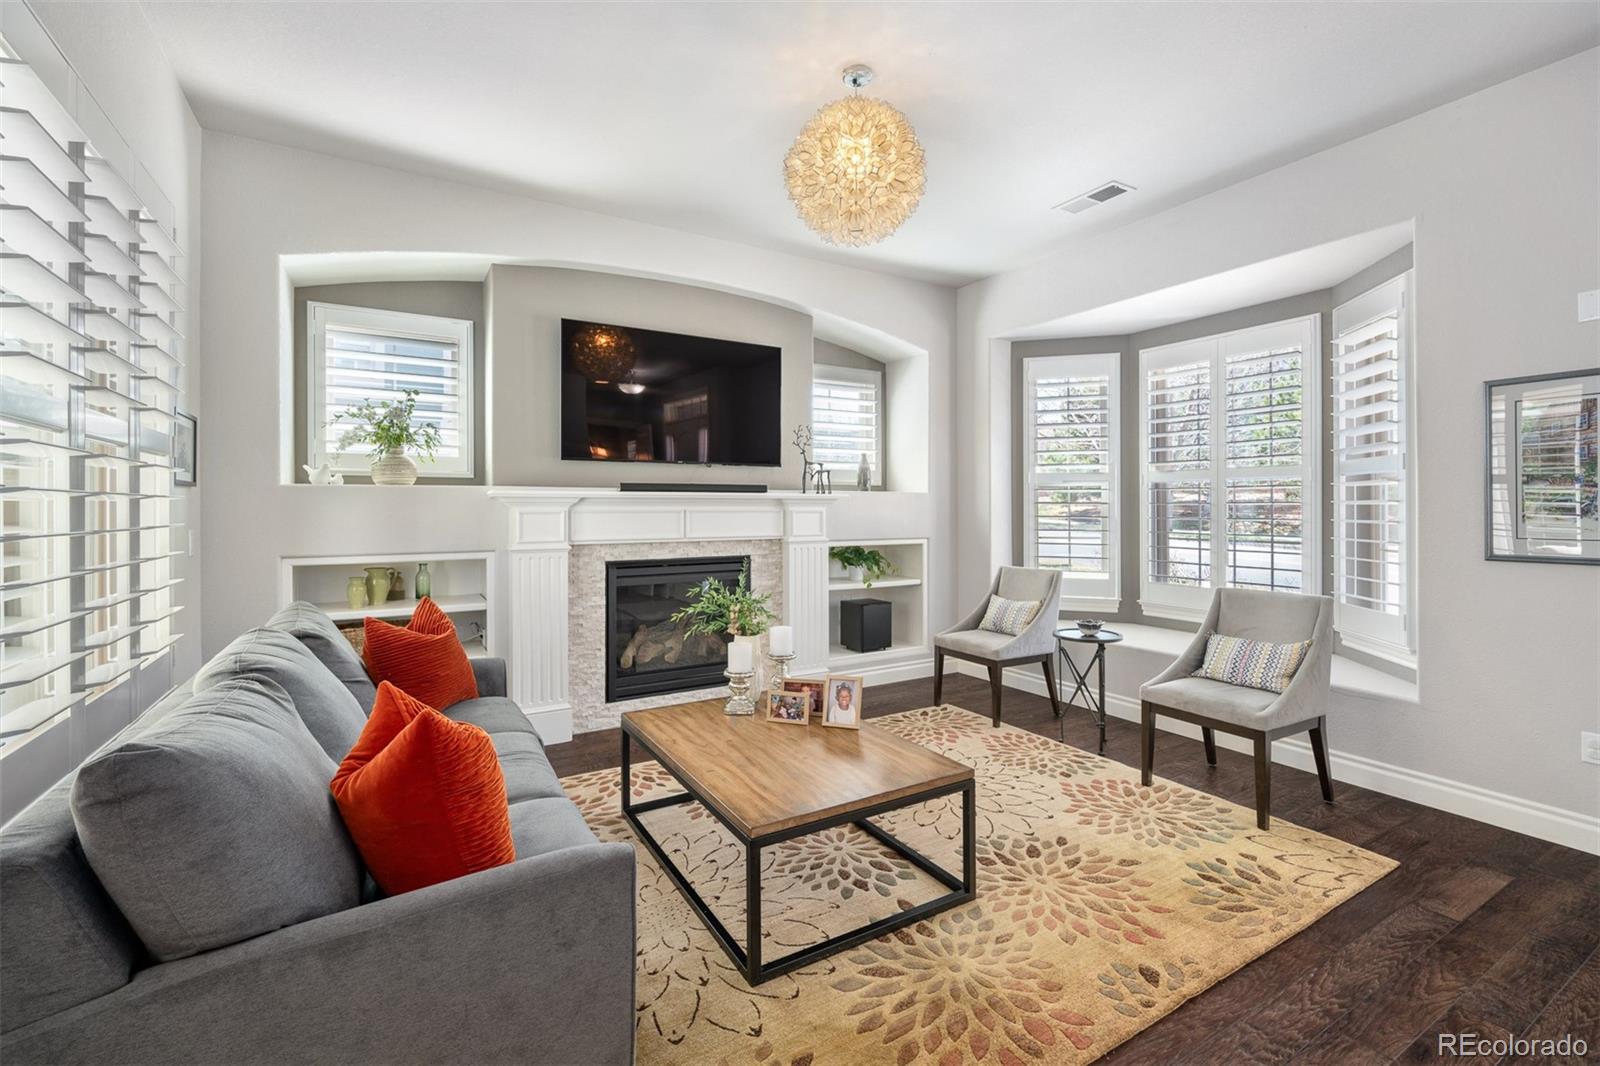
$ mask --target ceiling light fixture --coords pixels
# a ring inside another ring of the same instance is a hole
[[[925,186],[924,152],[909,121],[901,112],[882,100],[852,94],[822,107],[800,132],[784,161],[786,187],[802,221],[829,243],[859,246],[875,243],[895,232],[917,208]],[[858,65],[843,70],[843,83],[857,92],[874,78],[871,68]]]
[[[637,356],[636,347],[631,337],[624,331],[601,325],[587,325],[577,331],[571,341],[572,365],[586,377],[598,384],[604,384],[626,377],[633,369]]]
[[[646,386],[635,379],[630,371],[628,379],[617,384],[618,390],[627,395],[638,395],[646,391]]]

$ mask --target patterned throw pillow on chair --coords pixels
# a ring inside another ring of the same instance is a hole
[[[1282,644],[1212,634],[1208,640],[1204,664],[1194,675],[1230,684],[1278,693],[1283,692],[1308,653],[1312,641]]]
[[[1032,622],[1040,607],[1040,602],[1009,600],[993,594],[978,629],[1014,636],[1020,635]]]

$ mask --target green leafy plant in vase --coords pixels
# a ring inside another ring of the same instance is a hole
[[[867,588],[871,588],[874,582],[896,573],[896,568],[886,555],[879,550],[860,546],[838,546],[830,549],[829,557],[844,568],[850,580],[860,582]]]
[[[690,604],[671,615],[672,622],[687,623],[686,635],[706,634],[736,636],[759,636],[769,629],[776,617],[770,607],[770,594],[756,594],[749,587],[749,563],[742,567],[736,586],[730,588],[717,578],[708,577],[687,592]]]
[[[408,451],[430,459],[442,442],[437,423],[414,420],[418,389],[405,389],[402,398],[375,403],[369,400],[350,410],[337,415],[330,421],[355,423],[340,437],[339,448],[345,449],[358,445],[368,445],[372,448],[371,473],[373,483],[380,485],[411,485],[417,480],[418,470]]]

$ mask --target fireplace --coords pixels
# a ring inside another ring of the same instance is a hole
[[[614,561],[606,562],[606,702],[613,702],[638,697],[713,687],[724,684],[727,659],[724,636],[687,633],[688,624],[673,622],[670,615],[691,603],[688,593],[709,576],[729,586],[736,584],[742,569],[750,563],[748,555],[660,560]]]

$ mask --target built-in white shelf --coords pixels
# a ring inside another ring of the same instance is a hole
[[[895,577],[880,578],[869,585],[864,582],[858,582],[847,580],[829,580],[829,592],[872,591],[890,588],[903,588],[920,586],[923,580],[919,577]]]
[[[356,620],[368,617],[387,619],[410,617],[420,601],[414,597],[398,600],[390,600],[379,606],[367,606],[355,609],[349,607],[347,601],[329,602],[317,602],[317,606],[325,612],[336,622]],[[477,612],[486,612],[488,608],[486,595],[475,594],[448,596],[432,596],[433,602],[447,614]]]
[[[419,563],[427,562],[431,577],[431,599],[450,617],[469,656],[480,657],[494,654],[494,635],[492,631],[494,584],[493,576],[494,552],[465,552],[291,557],[280,560],[280,606],[295,601],[308,601],[327,613],[335,623],[346,627],[367,617],[395,620],[411,617],[419,601],[414,592]],[[399,570],[408,595],[378,604],[352,608],[345,596],[349,578],[363,577],[368,566]]]
[[[931,654],[931,636],[928,623],[927,566],[927,540],[874,539],[831,542],[830,547],[857,546],[877,549],[887,556],[895,571],[871,583],[870,587],[863,581],[851,581],[831,560],[828,586],[829,600],[829,669],[846,672]],[[842,645],[840,629],[841,602],[849,599],[877,599],[890,603],[892,639],[890,647],[869,652],[855,652]]]

